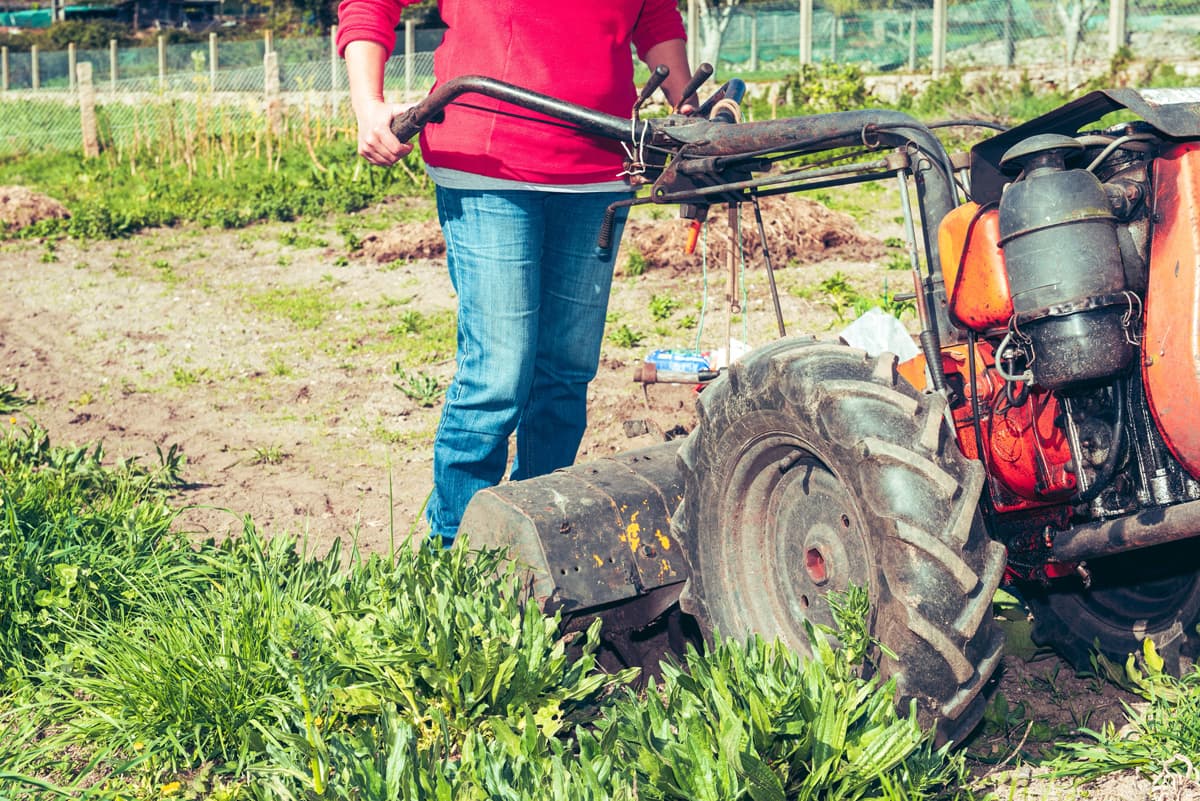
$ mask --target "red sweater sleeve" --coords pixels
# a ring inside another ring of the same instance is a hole
[[[394,51],[396,39],[395,30],[399,22],[403,8],[417,0],[342,0],[338,7],[338,30],[336,43],[338,54],[343,56],[346,46],[353,41],[364,40],[376,42],[384,46],[390,55]]]
[[[645,60],[647,51],[657,44],[674,39],[686,39],[686,34],[681,15],[675,0],[646,0],[633,33],[633,41],[640,59]]]

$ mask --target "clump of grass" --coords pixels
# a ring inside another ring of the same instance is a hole
[[[682,306],[681,302],[673,296],[665,294],[653,294],[650,300],[649,307],[652,318],[659,321],[667,320],[674,312]]]
[[[848,277],[843,272],[838,271],[814,285],[793,290],[793,294],[805,299],[822,299],[834,314],[838,323],[843,323],[858,317],[873,307],[877,307],[900,320],[906,315],[915,313],[915,301],[909,298],[899,299],[885,287],[878,295],[865,294],[852,285]]]
[[[637,277],[644,274],[648,265],[648,261],[644,255],[639,251],[631,249],[627,256],[626,262],[624,266],[624,275],[631,277]]]
[[[625,348],[631,348],[639,346],[644,338],[644,334],[636,330],[631,328],[624,322],[608,333],[607,340],[614,345]]]
[[[1135,709],[1124,703],[1129,726],[1122,730],[1110,723],[1098,731],[1086,727],[1079,730],[1089,741],[1062,744],[1063,755],[1054,764],[1056,775],[1089,778],[1126,770],[1135,771],[1151,779],[1173,774],[1194,778],[1196,766],[1193,761],[1200,752],[1200,665],[1178,678],[1164,672],[1164,663],[1150,638],[1145,638],[1141,655],[1130,654],[1123,671],[1101,656],[1095,660],[1099,672],[1143,697],[1148,703],[1144,709]]]
[[[325,322],[338,308],[338,304],[331,300],[326,291],[314,288],[276,288],[261,292],[251,293],[245,297],[245,303],[254,310],[271,316],[287,320],[302,330],[314,330],[321,327]]]
[[[254,448],[251,456],[249,460],[249,464],[254,465],[277,465],[283,462],[287,455],[279,445],[268,445]]]
[[[398,363],[394,363],[392,372],[400,378],[399,382],[393,382],[393,386],[407,397],[416,402],[425,409],[437,404],[445,393],[446,388],[442,386],[437,377],[423,372],[407,370]]]
[[[0,384],[0,414],[10,414],[27,406],[32,405],[34,401],[30,398],[18,392],[18,384],[16,382],[9,384]]]
[[[683,799],[700,798],[924,798],[963,778],[962,762],[933,749],[931,734],[920,729],[914,708],[901,715],[895,706],[896,685],[862,678],[859,672],[873,643],[866,629],[866,592],[856,588],[833,605],[842,648],[832,647],[831,632],[806,623],[813,656],[806,660],[781,645],[752,638],[746,644],[721,639],[705,655],[689,649],[685,666],[665,665],[661,686],[653,683],[643,697],[626,696],[599,727],[603,738],[617,732],[612,744],[621,760],[633,765],[640,797]]]
[[[0,585],[5,587],[5,602],[0,605],[0,670],[10,670],[64,655],[71,632],[84,621],[121,617],[132,605],[131,588],[164,572],[169,574],[181,555],[182,538],[169,531],[175,514],[166,503],[165,492],[178,481],[183,458],[176,447],[160,453],[161,468],[150,470],[129,459],[106,468],[100,445],[69,448],[52,447],[44,429],[34,426],[0,434],[0,554]]]

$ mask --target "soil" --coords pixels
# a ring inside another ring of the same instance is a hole
[[[20,186],[0,186],[0,233],[9,230],[15,231],[44,219],[61,219],[67,217],[69,213],[64,205],[49,197]]]
[[[0,278],[6,287],[0,309],[0,400],[15,393],[33,404],[4,416],[3,426],[41,425],[57,444],[102,442],[107,459],[136,457],[150,465],[176,443],[186,458],[179,527],[200,537],[235,535],[250,523],[271,534],[293,534],[320,552],[338,537],[380,554],[423,532],[420,511],[430,488],[432,436],[439,416],[436,399],[415,389],[447,385],[453,369],[452,329],[437,322],[452,319],[454,301],[430,208],[398,201],[338,220],[289,225],[266,224],[233,233],[185,227],[144,232],[128,240],[97,242],[10,240],[0,244]],[[631,219],[614,287],[604,355],[590,398],[590,427],[579,456],[581,461],[653,443],[695,425],[693,386],[634,383],[634,370],[650,349],[663,348],[732,349],[766,343],[780,334],[765,270],[752,252],[745,267],[733,264],[746,289],[734,295],[747,314],[731,314],[721,242],[731,239],[722,220],[713,224],[708,255],[681,256],[687,223],[648,215]],[[1107,684],[1078,677],[1052,654],[1032,650],[1018,620],[993,697],[1003,696],[1008,713],[996,712],[968,747],[973,766],[1007,798],[1175,799],[1200,797],[1200,784],[1152,783],[1128,774],[1083,789],[1051,782],[1024,767],[1057,741],[1077,737],[1076,728],[1123,722],[1121,703],[1136,700]],[[899,219],[870,213],[872,234],[864,234],[853,218],[805,201],[768,210],[790,223],[767,226],[786,332],[831,338],[850,320],[819,284],[836,274],[864,297],[909,288],[908,273],[888,269],[898,251],[882,239],[900,232]],[[752,215],[746,215],[742,241],[758,239]]]

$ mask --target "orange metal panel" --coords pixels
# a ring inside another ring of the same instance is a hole
[[[981,416],[978,429],[983,438],[983,450],[988,466],[988,484],[993,507],[999,513],[1022,511],[1062,502],[1077,490],[1072,456],[1065,434],[1056,423],[1062,413],[1058,398],[1050,393],[1036,389],[1021,406],[1013,406],[1006,398],[1004,380],[996,373],[991,344],[979,341],[974,356],[979,409]],[[958,344],[943,348],[941,354],[944,373],[963,398],[952,410],[957,440],[961,451],[969,458],[978,459],[980,447],[974,422],[968,345]],[[919,388],[924,386],[925,362],[921,355],[899,366],[900,374]]]
[[[1200,478],[1200,143],[1189,143],[1167,150],[1155,161],[1154,184],[1155,222],[1152,234],[1150,267],[1145,314],[1143,376],[1151,410],[1168,448],[1193,477]]]

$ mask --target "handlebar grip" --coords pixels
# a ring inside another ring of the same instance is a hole
[[[615,226],[616,210],[613,206],[607,208],[602,221],[600,231],[597,240],[596,254],[606,256],[611,249],[612,244],[613,232]]]
[[[669,75],[669,69],[666,65],[660,64],[653,71],[649,79],[641,91],[637,100],[634,105],[635,110],[640,108],[661,85]]]
[[[708,80],[714,74],[714,67],[709,63],[705,62],[700,64],[690,80],[682,91],[678,102],[681,104],[697,92],[700,86]]]
[[[415,108],[406,111],[396,116],[391,120],[390,127],[391,132],[403,143],[407,141],[417,134],[422,128],[424,123],[418,120],[418,116]]]

